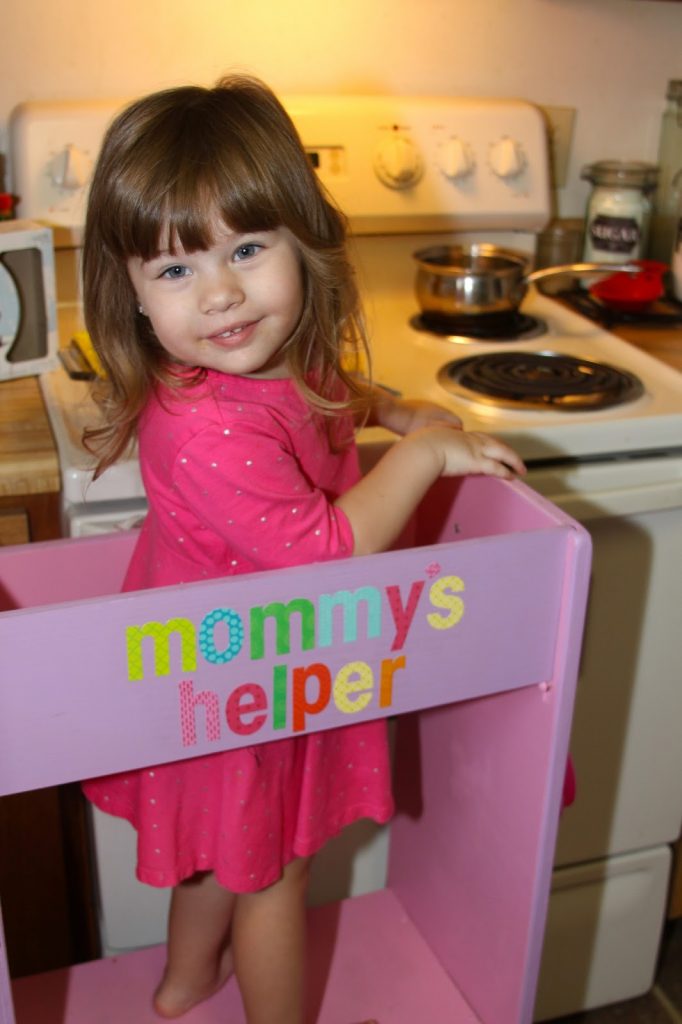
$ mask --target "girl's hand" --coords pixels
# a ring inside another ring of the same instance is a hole
[[[391,445],[360,481],[339,497],[335,503],[346,515],[354,533],[354,554],[361,555],[386,550],[397,538],[428,489],[439,477],[472,474],[483,474],[509,479],[516,473],[523,475],[525,468],[519,456],[504,442],[485,434],[463,431],[456,424],[432,423],[412,431]]]
[[[516,452],[505,443],[490,435],[477,432],[469,432],[447,426],[431,425],[412,435],[423,441],[430,449],[442,467],[438,475],[451,476],[470,474],[478,474],[491,475],[509,479],[515,474],[523,475],[526,471],[524,464]]]

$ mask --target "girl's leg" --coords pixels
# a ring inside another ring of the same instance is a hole
[[[235,902],[235,894],[218,884],[213,873],[200,873],[176,886],[172,894],[168,928],[167,962],[164,974],[154,996],[154,1007],[157,1013],[166,1018],[179,1017],[197,1003],[209,997],[222,986],[233,971],[232,955],[229,943],[229,929]]]
[[[232,935],[236,974],[249,1024],[302,1024],[305,939],[305,898],[308,878],[309,858],[298,858],[288,865],[279,881],[266,889],[254,894],[239,894],[234,914]]]

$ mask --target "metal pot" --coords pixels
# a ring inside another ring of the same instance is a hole
[[[550,276],[569,274],[574,277],[589,274],[611,275],[617,272],[638,272],[639,268],[633,264],[619,265],[596,263],[577,263],[543,268],[529,273],[530,258],[522,253],[483,243],[466,245],[439,245],[420,250],[413,255],[418,267],[416,282],[416,294],[422,313],[442,317],[463,317],[515,311],[525,296],[528,285]]]

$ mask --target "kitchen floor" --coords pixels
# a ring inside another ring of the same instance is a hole
[[[652,990],[644,996],[622,1003],[568,1016],[554,1022],[554,1024],[682,1024],[682,918],[668,924],[664,934],[658,972]]]

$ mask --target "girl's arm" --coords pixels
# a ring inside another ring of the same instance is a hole
[[[525,472],[525,467],[516,453],[504,443],[485,434],[464,432],[455,425],[432,423],[427,426],[418,427],[395,443],[361,480],[335,502],[349,520],[354,535],[354,555],[377,553],[387,549],[398,537],[419,503],[433,483],[441,476],[454,476],[478,473],[506,478]]]
[[[366,426],[381,426],[400,435],[405,435],[424,426],[436,423],[446,423],[452,426],[461,427],[461,420],[451,411],[434,403],[423,401],[402,399],[381,386],[367,384],[367,391],[369,406],[369,413]]]

